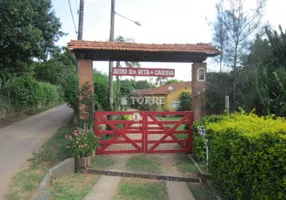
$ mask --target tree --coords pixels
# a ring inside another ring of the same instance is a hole
[[[165,82],[167,78],[165,77],[157,77],[156,80],[156,85],[158,85],[159,83],[160,86]]]
[[[126,67],[133,68],[139,68],[141,67],[139,62],[129,61],[125,61],[124,63]],[[125,42],[134,43],[135,41],[131,38],[124,38],[123,36],[119,35],[115,40],[115,42]],[[118,62],[117,60],[116,65],[117,69],[118,68],[122,67],[119,60]],[[134,80],[134,84],[135,82],[136,77],[134,76],[133,75]],[[117,80],[119,80],[119,78],[117,75]]]
[[[35,75],[36,79],[37,79],[44,82],[48,82],[57,85],[64,85],[66,82],[68,78],[67,74],[72,73],[76,74],[75,73],[76,65],[76,61],[75,57],[71,53],[67,51],[67,49],[62,50],[64,51],[53,55],[52,58],[47,61],[40,63],[36,63],[35,66]]]
[[[216,5],[217,9],[217,21],[213,24],[218,25],[214,29],[214,35],[219,35],[221,31],[227,33],[221,38],[217,38],[220,43],[220,39],[223,39],[223,45],[225,45],[220,47],[224,50],[224,56],[228,64],[232,67],[233,73],[233,79],[232,83],[233,91],[232,89],[233,96],[232,100],[233,106],[233,110],[236,110],[236,81],[240,66],[241,66],[243,55],[245,55],[247,49],[251,39],[259,27],[263,14],[263,10],[265,6],[266,0],[258,0],[256,8],[252,10],[245,10],[245,0],[227,0],[230,8],[229,9],[225,9],[226,4],[224,0],[222,0]],[[220,29],[219,26],[223,26]]]
[[[151,89],[155,87],[154,85],[146,80],[138,80],[140,81],[136,81],[135,84],[135,89]]]
[[[108,110],[108,76],[105,74],[95,69],[94,72],[94,88],[95,102],[96,110]],[[115,93],[114,96],[116,95]]]
[[[1,11],[0,14],[0,59],[0,82],[2,87],[12,76],[21,74],[27,70],[27,66],[31,64],[35,58],[39,60],[46,60],[49,54],[55,51],[55,43],[64,33],[60,31],[61,25],[59,20],[52,11],[51,0],[0,0],[0,6]]]
[[[167,80],[166,83],[165,81],[163,85],[171,84],[184,82],[185,81],[174,79],[169,79],[171,80]]]
[[[190,93],[186,92],[182,92],[180,95],[180,110],[183,111],[190,111],[191,109],[191,100]]]

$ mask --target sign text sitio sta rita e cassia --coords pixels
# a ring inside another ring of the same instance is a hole
[[[169,77],[174,77],[175,75],[175,69],[168,69],[150,68],[113,68],[112,73],[115,76],[144,76]]]

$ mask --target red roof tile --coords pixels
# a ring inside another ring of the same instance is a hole
[[[164,85],[157,88],[151,89],[135,90],[134,93],[138,95],[165,95],[169,93],[170,92],[169,89],[170,85],[172,88],[171,92],[179,89],[183,87],[191,87],[191,81],[187,81],[189,82],[176,83]]]
[[[68,49],[71,50],[101,50],[128,51],[151,52],[176,52],[201,53],[209,55],[217,55],[221,53],[219,50],[217,50],[215,46],[211,46],[210,44],[201,44],[203,43],[195,44],[143,44],[135,43],[113,42],[91,41],[76,40],[72,40],[72,41],[68,43]]]

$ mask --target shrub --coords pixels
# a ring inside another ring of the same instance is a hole
[[[156,111],[158,107],[156,104],[146,104],[142,103],[144,104],[140,104],[138,108],[139,110],[144,111]]]
[[[197,161],[206,161],[206,148],[205,143],[203,139],[200,135],[197,128],[199,126],[205,126],[209,123],[222,121],[224,116],[220,115],[210,115],[203,118],[198,122],[194,123],[192,129],[193,127],[193,145],[194,155]],[[208,133],[207,131],[206,137],[209,139],[208,137]]]
[[[88,129],[85,127],[83,128],[77,128],[77,129],[73,131],[73,133],[69,135],[65,135],[67,142],[66,148],[71,150],[72,155],[75,157],[79,156],[80,157],[87,157],[91,155],[93,151],[95,151],[97,146],[99,142],[97,136],[96,138],[93,132],[93,129]]]
[[[180,105],[179,110],[182,111],[190,111],[191,109],[191,100],[190,93],[188,92],[182,92],[180,95]]]
[[[7,101],[11,103],[12,107],[24,110],[30,108],[37,108],[37,106],[41,103],[48,104],[52,102],[57,102],[61,100],[62,96],[62,90],[60,87],[47,83],[39,82],[33,79],[32,77],[26,76],[27,77],[18,78],[14,79],[8,86],[3,89],[3,94],[6,98]]]
[[[286,195],[285,191],[286,185],[286,124],[285,119],[281,118],[265,117],[259,117],[253,114],[245,114],[243,112],[221,117],[224,119],[214,122],[206,123],[210,146],[210,153],[209,168],[222,191],[225,199],[282,199],[286,199]]]
[[[78,113],[79,105],[79,85],[78,78],[76,74],[70,73],[69,75],[68,73],[68,77],[65,84],[64,85],[64,100],[67,102],[68,106],[75,110],[76,113]]]

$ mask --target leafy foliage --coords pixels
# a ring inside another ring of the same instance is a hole
[[[3,89],[3,96],[5,96],[7,101],[11,103],[15,108],[20,109],[35,108],[39,106],[41,104],[48,105],[55,102],[59,102],[62,98],[63,94],[62,88],[48,83],[38,82],[33,79],[32,78],[27,76],[28,77],[18,78],[13,80],[13,82]]]
[[[244,58],[243,67],[240,67],[236,77],[236,99],[235,103],[237,107],[241,107],[247,111],[255,110],[258,115],[267,115],[274,114],[278,116],[286,116],[286,70],[285,66],[286,44],[285,33],[283,32],[280,26],[280,35],[277,31],[272,31],[266,28],[267,38],[263,39],[258,35],[252,44],[249,50],[251,52]],[[213,73],[209,74],[207,95],[208,101],[207,105],[209,113],[223,113],[224,107],[224,96],[233,94],[233,77],[235,72],[231,71],[230,73]]]
[[[140,81],[136,81],[135,84],[134,88],[137,89],[151,89],[156,87],[151,83],[146,80],[138,80]]]
[[[79,100],[79,104],[81,111],[79,114],[80,115],[79,117],[78,126],[81,127],[88,126],[92,126],[94,122],[94,96],[92,92],[92,87],[90,83],[91,82],[85,82],[81,87],[79,91],[79,96],[80,96]]]
[[[79,87],[78,76],[75,74],[72,73],[68,74],[66,81],[64,84],[63,88],[64,92],[64,99],[67,103],[69,107],[71,107],[75,112],[77,115],[79,108]]]
[[[284,118],[263,117],[259,117],[253,114],[246,114],[243,112],[223,116],[219,116],[219,120],[215,122],[206,122],[207,134],[209,139],[210,153],[209,168],[222,191],[225,199],[285,199],[286,176],[285,172],[286,160],[286,124]]]
[[[93,151],[95,151],[99,143],[98,138],[96,138],[93,132],[93,129],[89,129],[85,127],[83,128],[78,128],[75,130],[74,130],[72,134],[66,135],[65,136],[66,140],[67,138],[67,144],[66,148],[71,150],[72,155],[75,157],[79,156],[80,157],[87,157],[91,155]]]
[[[167,80],[166,83],[165,81],[163,85],[171,84],[184,82],[185,81],[174,79],[169,79],[171,80]]]
[[[52,56],[52,58],[45,62],[35,64],[35,77],[36,79],[44,82],[48,82],[52,84],[64,86],[66,82],[70,75],[71,74],[75,74],[76,64],[76,60],[74,56],[71,53],[64,49],[64,51],[56,54]]]
[[[191,109],[191,100],[190,93],[186,92],[182,92],[180,95],[180,108],[178,108],[182,111],[190,111]]]
[[[108,105],[108,76],[100,71],[94,70],[94,88],[95,102],[95,106],[96,110],[108,110],[109,106]]]
[[[13,0],[2,0],[0,3],[0,8],[3,12],[0,13],[0,17],[1,21],[0,26],[0,52],[1,56],[0,59],[0,83],[3,87],[10,78],[16,75],[19,75],[27,71],[29,67],[28,65],[32,63],[32,59],[36,58],[40,60],[45,60],[50,53],[55,52],[56,48],[54,43],[64,34],[60,31],[61,25],[58,18],[56,18],[52,8],[50,0],[23,0],[19,1]]]

